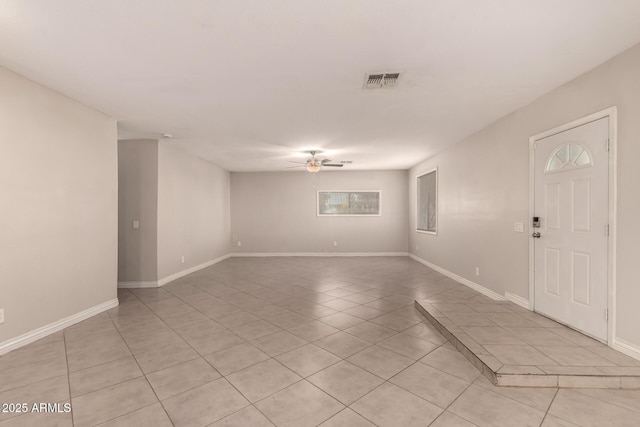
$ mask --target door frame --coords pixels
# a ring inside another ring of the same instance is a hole
[[[609,193],[608,208],[609,232],[607,262],[608,313],[607,338],[607,345],[613,346],[616,333],[616,251],[617,229],[616,223],[617,213],[617,107],[613,106],[529,137],[529,212],[528,223],[529,237],[529,310],[533,311],[535,307],[535,278],[534,269],[535,261],[534,240],[531,236],[532,231],[531,220],[534,215],[535,189],[535,179],[534,146],[537,141],[600,119],[609,117],[609,131],[608,188]]]

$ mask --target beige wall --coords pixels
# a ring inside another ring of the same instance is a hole
[[[307,172],[231,173],[232,251],[237,252],[406,252],[408,219],[407,171],[323,171],[314,176]],[[317,217],[316,212],[316,190],[382,190],[382,217]],[[237,241],[242,241],[242,246],[237,248]],[[338,241],[338,247],[333,246],[334,241]]]
[[[164,141],[160,141],[158,155],[158,252],[158,279],[163,278],[210,261],[225,255],[229,252],[230,218],[229,172],[205,161],[188,154]],[[184,264],[181,256],[185,257]]]
[[[0,240],[0,307],[5,309],[5,323],[0,325],[0,344],[21,335],[116,298],[117,266],[117,153],[115,120],[0,67],[0,222],[2,229]]]
[[[617,273],[617,337],[640,348],[640,288],[637,264],[640,257],[640,223],[637,218],[640,211],[640,168],[637,164],[640,154],[640,46],[637,46],[574,80],[457,144],[447,151],[420,164],[410,170],[410,246],[411,252],[454,273],[476,282],[500,294],[507,291],[528,299],[528,233],[513,232],[514,221],[524,222],[528,228],[528,173],[529,137],[549,129],[612,106],[618,106],[618,192]],[[415,233],[415,177],[418,172],[435,167],[439,167],[439,234],[435,236]],[[481,276],[475,277],[475,266],[480,266]]]
[[[118,282],[137,282],[154,281],[158,280],[157,259],[157,213],[158,191],[158,140],[124,140],[118,142],[118,202]],[[133,221],[139,221],[139,229],[133,229]]]

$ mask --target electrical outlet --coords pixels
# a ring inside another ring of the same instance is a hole
[[[524,232],[524,223],[522,222],[515,222],[514,225],[514,231],[517,232]]]
[[[338,242],[336,241],[334,241],[333,244],[334,247],[337,247],[338,246]]]
[[[0,324],[4,323],[5,318],[4,315],[4,309],[0,309]]]
[[[184,254],[181,258],[181,262],[184,263],[185,262],[185,258]]]
[[[475,272],[476,276],[479,276],[480,275],[480,271],[479,267],[476,267]]]
[[[237,241],[237,246],[239,247],[243,246],[242,245],[241,241]]]
[[[133,229],[139,229],[139,221],[135,220],[133,222]]]

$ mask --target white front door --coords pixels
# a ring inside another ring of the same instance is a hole
[[[535,249],[534,262],[535,310],[603,341],[607,341],[608,271],[608,151],[609,117],[594,121],[536,141],[534,147],[534,216],[539,218],[541,228],[532,228]]]

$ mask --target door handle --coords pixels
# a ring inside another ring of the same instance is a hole
[[[541,236],[540,232],[534,232],[532,235],[533,238],[540,238]]]

